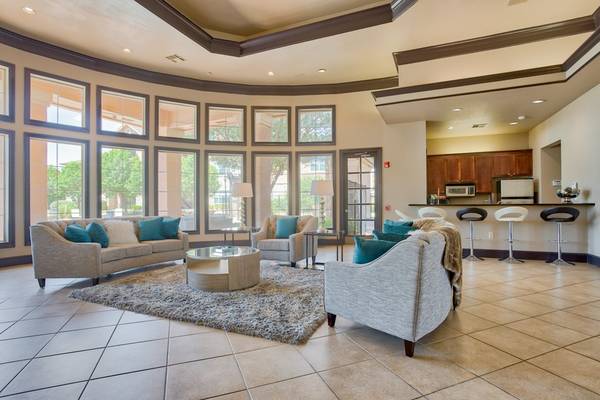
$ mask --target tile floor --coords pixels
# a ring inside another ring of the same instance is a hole
[[[421,340],[412,359],[404,357],[402,340],[339,318],[335,330],[322,325],[306,345],[292,346],[223,331],[116,310],[108,307],[76,301],[68,297],[71,286],[87,285],[90,281],[48,280],[46,290],[39,290],[30,265],[0,269],[0,397],[7,399],[71,400],[80,399],[218,399],[222,400],[265,399],[427,399],[431,400],[458,399],[600,399],[600,268],[585,264],[559,268],[540,262],[529,261],[521,265],[508,265],[492,260],[464,264],[464,302],[442,326]],[[331,249],[323,249],[325,259],[332,256]]]

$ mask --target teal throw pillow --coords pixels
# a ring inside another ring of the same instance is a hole
[[[179,217],[175,218],[165,217],[162,220],[162,235],[167,239],[177,239],[178,237],[179,227],[181,218]]]
[[[380,231],[375,231],[374,229],[373,233],[373,237],[374,236],[376,240],[381,240],[395,242],[399,242],[408,238],[411,235],[405,234],[406,235],[401,234],[391,233],[384,233]]]
[[[139,241],[156,240],[163,240],[166,238],[163,234],[163,217],[151,218],[153,219],[140,220],[138,224],[139,226]]]
[[[402,221],[384,220],[383,233],[392,233],[396,234],[405,235],[410,231],[415,230],[415,229],[412,225],[412,221]]]
[[[92,241],[90,236],[86,229],[81,226],[77,224],[71,224],[66,227],[64,237],[68,240],[72,242],[83,243],[88,243]]]
[[[107,233],[103,225],[97,222],[93,222],[87,225],[86,230],[89,234],[92,242],[99,243],[103,249],[109,246],[109,238]]]
[[[396,242],[381,240],[370,240],[355,236],[354,239],[355,245],[354,252],[353,263],[360,264],[368,263],[380,257],[397,244]]]
[[[296,233],[298,216],[286,216],[282,217],[277,217],[275,237],[278,239],[286,239],[293,234]]]

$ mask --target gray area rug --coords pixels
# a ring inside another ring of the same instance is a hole
[[[176,320],[190,322],[205,326],[292,344],[304,343],[324,321],[325,315],[323,301],[323,271],[292,268],[261,261],[261,282],[255,287],[243,290],[228,292],[207,292],[192,288],[185,284],[185,270],[183,265],[172,265],[138,273],[91,287],[74,290],[70,297],[121,309]]]

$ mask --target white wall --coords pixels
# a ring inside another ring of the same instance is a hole
[[[427,139],[427,155],[466,153],[476,152],[499,151],[529,149],[529,141],[528,132],[522,133],[469,136],[446,138]]]
[[[584,94],[551,117],[534,128],[530,133],[530,145],[533,150],[534,175],[539,178],[541,167],[541,148],[561,140],[561,177],[564,186],[577,180],[584,194],[577,201],[593,202],[598,204],[587,212],[588,226],[588,253],[600,257],[600,214],[598,210],[600,197],[600,84]],[[543,191],[543,185],[549,185],[551,182],[539,181]],[[571,240],[567,235],[566,240]]]

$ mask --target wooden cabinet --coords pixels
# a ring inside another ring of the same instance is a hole
[[[446,160],[446,179],[448,183],[472,183],[475,181],[475,177],[474,156],[468,155],[462,155],[458,156],[443,156]]]
[[[492,173],[493,177],[511,176],[514,168],[514,155],[509,153],[499,153],[494,155],[493,162],[493,171]]]
[[[476,191],[479,193],[492,193],[492,183],[493,173],[494,157],[491,155],[476,155],[475,158],[475,169],[476,179],[475,177]]]
[[[445,192],[446,176],[446,161],[444,157],[428,157],[427,162],[427,187],[428,193],[435,194],[439,193],[441,194]]]
[[[471,155],[467,155],[465,156],[461,156],[459,162],[460,162],[459,166],[460,170],[460,181],[463,182],[471,183],[475,182],[475,157]]]
[[[530,176],[533,174],[532,157],[532,152],[530,151],[515,153],[514,158],[515,156],[515,165],[514,176]]]

